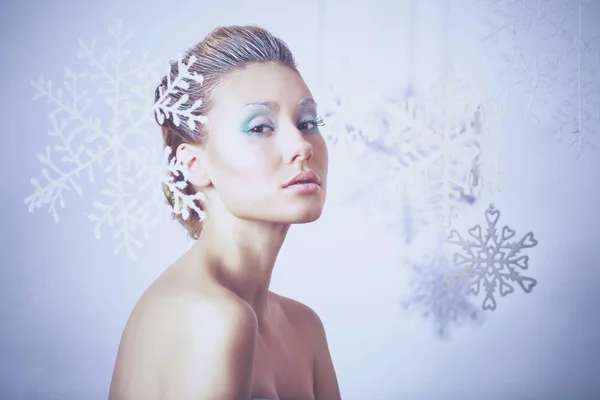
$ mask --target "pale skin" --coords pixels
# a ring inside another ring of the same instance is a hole
[[[307,306],[271,292],[269,286],[277,256],[291,225],[312,222],[320,217],[325,202],[328,161],[326,144],[318,129],[315,106],[311,93],[302,78],[294,71],[281,64],[253,64],[233,74],[213,92],[215,104],[209,115],[207,142],[202,146],[183,144],[177,150],[177,159],[187,170],[189,180],[206,194],[205,209],[208,215],[199,238],[189,250],[160,276],[144,293],[132,312],[122,336],[110,389],[109,400],[248,400],[252,397],[274,400],[339,400],[340,392],[323,325],[317,314]],[[316,193],[302,194],[284,189],[285,182],[301,171],[313,171],[320,179],[319,189]],[[262,105],[247,105],[254,102],[269,102]]]

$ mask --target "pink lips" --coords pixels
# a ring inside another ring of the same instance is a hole
[[[320,181],[318,176],[314,172],[310,171],[302,171],[289,180],[284,184],[283,188],[288,191],[291,191],[302,194],[310,194],[318,192],[320,189]]]

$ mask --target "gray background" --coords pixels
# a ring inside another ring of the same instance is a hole
[[[600,156],[587,146],[579,157],[577,148],[557,141],[555,116],[565,100],[590,112],[584,130],[590,142],[598,144],[600,85],[595,73],[598,67],[600,1],[587,2],[579,20],[579,1],[497,1],[453,0],[450,9],[442,0],[420,1],[411,37],[409,33],[409,1],[350,2],[339,0],[296,2],[269,0],[241,1],[182,1],[173,6],[153,0],[141,2],[3,2],[0,8],[2,36],[2,97],[4,144],[2,148],[2,265],[0,279],[0,399],[106,399],[116,351],[124,324],[139,295],[189,244],[174,221],[151,228],[135,261],[123,253],[115,254],[111,228],[103,230],[100,241],[94,238],[93,225],[87,218],[100,194],[103,171],[97,168],[95,185],[80,177],[83,195],[65,192],[66,206],[56,224],[44,205],[30,215],[23,199],[34,192],[30,177],[41,179],[41,163],[35,156],[55,141],[49,136],[51,104],[32,100],[35,90],[29,83],[42,75],[61,86],[66,64],[76,71],[91,68],[76,56],[79,38],[87,43],[97,37],[99,55],[112,43],[106,27],[123,18],[125,30],[136,34],[127,45],[136,61],[146,49],[161,65],[220,25],[258,23],[285,39],[295,53],[302,73],[317,96],[325,82],[337,82],[346,99],[360,99],[364,88],[405,91],[412,58],[417,98],[441,74],[444,62],[451,60],[458,74],[486,96],[508,95],[508,121],[494,141],[505,186],[466,208],[452,226],[462,233],[476,224],[484,224],[483,212],[491,201],[501,210],[500,225],[510,225],[520,237],[533,230],[540,245],[525,251],[530,257],[528,274],[539,281],[531,295],[518,290],[498,302],[498,310],[486,313],[482,324],[459,324],[443,339],[433,332],[435,321],[402,309],[401,300],[410,294],[411,269],[403,266],[408,254],[427,255],[433,251],[437,228],[425,227],[419,239],[407,244],[397,230],[383,227],[393,211],[378,207],[374,190],[360,197],[353,193],[382,174],[371,165],[332,147],[330,198],[323,219],[312,225],[294,227],[285,245],[273,279],[273,290],[309,304],[319,313],[325,324],[344,399],[579,399],[600,397],[600,320],[597,309],[600,250],[598,207],[600,203]],[[88,83],[94,102],[92,114],[107,124],[110,116],[93,83]],[[512,72],[503,60],[518,45],[526,63]],[[150,124],[150,135],[139,147],[158,145],[158,130]],[[488,18],[499,26],[497,41],[480,39],[495,30],[485,23]],[[504,21],[497,10],[512,11]],[[347,73],[340,74],[345,61],[350,61]],[[556,65],[547,66],[541,61],[557,59]],[[449,25],[444,32],[444,16]]]

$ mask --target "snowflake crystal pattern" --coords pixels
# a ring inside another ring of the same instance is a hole
[[[495,190],[500,188],[496,148],[493,144],[495,136],[501,133],[504,120],[494,115],[504,111],[497,101],[489,101],[460,80],[452,68],[432,86],[426,98],[388,96],[378,91],[366,101],[364,96],[354,96],[331,93],[323,97],[334,105],[326,108],[329,128],[329,140],[333,145],[342,144],[355,150],[364,160],[369,155],[376,155],[378,159],[369,160],[369,171],[380,167],[387,177],[382,189],[389,202],[394,201],[398,203],[408,194],[414,204],[424,204],[424,211],[436,218],[443,228],[449,228],[467,204],[472,204],[479,196],[484,185]]]
[[[94,212],[87,216],[93,224],[96,238],[100,239],[102,229],[110,230],[116,243],[114,249],[117,254],[123,251],[132,259],[136,260],[137,250],[143,245],[139,236],[148,236],[149,229],[156,224],[162,213],[156,211],[165,205],[161,198],[160,185],[164,171],[160,170],[161,153],[149,146],[154,140],[149,134],[156,132],[152,111],[152,96],[157,77],[157,63],[149,60],[145,54],[135,66],[130,60],[130,51],[125,47],[133,35],[123,32],[123,24],[120,20],[107,30],[116,44],[99,57],[95,52],[96,40],[88,46],[80,39],[78,58],[87,61],[90,71],[78,73],[69,68],[65,69],[67,79],[61,88],[55,89],[51,82],[42,77],[31,83],[36,91],[34,99],[45,99],[52,107],[49,117],[53,129],[48,135],[58,143],[46,147],[45,153],[37,156],[43,166],[41,173],[45,183],[35,178],[30,181],[36,190],[24,200],[30,212],[46,206],[55,221],[59,221],[59,207],[65,209],[67,191],[83,196],[86,175],[91,189],[99,187],[102,198],[93,202]]]
[[[478,0],[479,3],[486,3],[492,8],[491,17],[484,21],[489,30],[482,40],[498,44],[502,36],[511,37],[520,32],[528,32],[528,36],[534,35],[537,42],[534,54],[527,54],[518,46],[510,52],[501,54],[507,68],[500,76],[508,91],[514,92],[510,101],[520,109],[524,109],[527,118],[539,123],[541,115],[552,115],[556,124],[554,131],[559,143],[563,142],[574,149],[578,160],[586,149],[596,149],[594,133],[600,129],[600,81],[597,70],[600,65],[600,32],[597,27],[597,15],[600,10],[600,3],[593,0],[513,0],[509,1],[487,0]],[[525,104],[521,104],[520,99],[525,99]],[[508,74],[513,77],[506,81]]]
[[[453,69],[449,69],[448,73],[432,86],[422,105],[418,105],[415,99],[409,99],[403,109],[393,113],[395,121],[390,125],[400,132],[403,137],[400,145],[402,158],[389,158],[401,185],[407,181],[424,192],[425,209],[433,214],[443,229],[449,228],[467,204],[471,204],[478,198],[485,183],[490,188],[499,189],[497,164],[491,161],[496,159],[491,136],[497,133],[496,128],[490,128],[487,118],[493,114],[494,107],[489,107],[485,104],[477,104],[470,96],[470,88],[458,78]]]
[[[411,293],[403,302],[403,308],[408,311],[418,310],[424,318],[432,320],[435,330],[435,334],[440,338],[448,338],[452,326],[459,326],[467,322],[480,324],[483,320],[483,316],[478,308],[469,299],[466,283],[462,282],[456,285],[448,285],[446,281],[447,274],[453,271],[457,272],[449,258],[445,253],[440,242],[431,257],[423,262],[409,262],[413,276],[411,283]]]
[[[501,37],[505,34],[507,37],[514,36],[521,31],[530,31],[534,29],[538,30],[540,34],[540,38],[545,40],[560,35],[571,35],[564,27],[564,18],[568,6],[568,2],[563,0],[536,0],[532,2],[531,0],[477,0],[478,3],[484,4],[492,6],[491,17],[486,18],[484,23],[488,30],[486,34],[481,37],[482,42],[489,41],[495,44],[499,44]]]
[[[557,78],[558,56],[538,51],[531,57],[525,54],[521,47],[516,46],[510,51],[501,55],[506,69],[497,75],[504,88],[507,96],[514,94],[513,98],[515,106],[520,112],[523,117],[534,122],[539,123],[547,105],[547,98],[554,95],[555,83]]]
[[[372,142],[378,138],[377,126],[379,122],[378,118],[372,116],[372,112],[377,109],[378,98],[375,92],[362,92],[364,96],[354,96],[349,92],[341,89],[348,85],[337,85],[331,84],[319,95],[320,103],[323,110],[323,115],[327,125],[323,130],[325,138],[331,145],[339,146],[359,156],[364,154],[368,144]],[[365,99],[367,93],[372,94],[370,101]]]
[[[465,239],[455,230],[450,231],[448,242],[461,247],[463,251],[454,253],[454,265],[462,269],[459,273],[454,272],[447,274],[445,279],[448,287],[460,286],[466,281],[472,294],[478,295],[482,289],[486,295],[481,306],[485,310],[495,310],[497,306],[495,295],[497,290],[502,297],[515,291],[511,283],[517,283],[526,293],[530,293],[537,284],[535,279],[521,275],[519,270],[528,270],[529,255],[519,255],[523,250],[536,246],[538,243],[531,231],[518,241],[511,241],[517,232],[507,226],[497,228],[500,212],[491,204],[485,213],[487,226],[484,230],[479,224],[468,230],[469,236],[476,241]]]

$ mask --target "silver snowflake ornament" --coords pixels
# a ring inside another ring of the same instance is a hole
[[[471,293],[477,295],[482,291],[486,294],[481,306],[485,310],[493,310],[497,308],[496,293],[503,297],[514,292],[513,283],[518,284],[524,292],[530,293],[537,284],[537,279],[521,275],[520,271],[528,269],[529,256],[520,253],[527,248],[535,247],[538,243],[534,236],[533,232],[529,232],[518,241],[511,240],[515,237],[516,231],[507,226],[497,227],[501,212],[491,204],[485,213],[486,225],[484,229],[478,224],[467,231],[471,239],[465,239],[455,230],[451,230],[448,239],[449,243],[460,246],[462,251],[454,253],[454,264],[462,269],[459,273],[454,272],[447,274],[445,279],[448,286],[453,287],[467,282]]]

